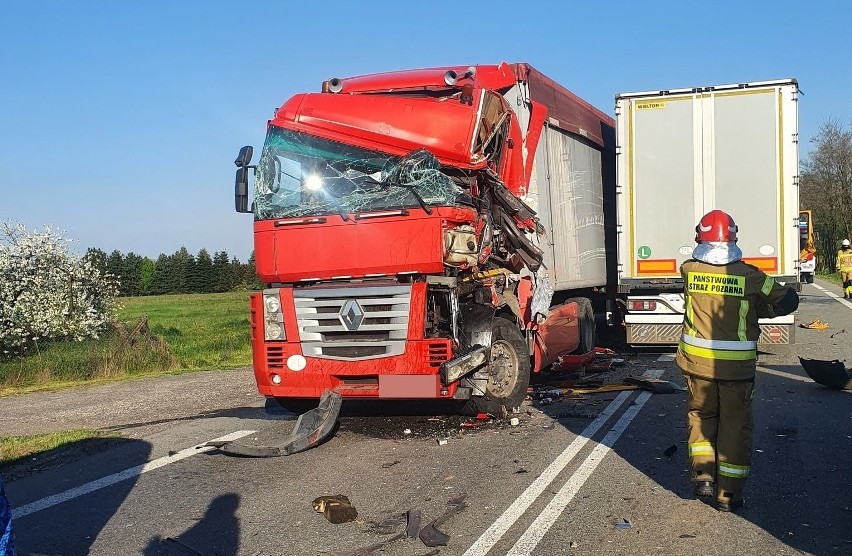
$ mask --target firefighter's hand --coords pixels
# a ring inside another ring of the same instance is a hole
[[[772,306],[762,301],[758,301],[756,305],[756,310],[758,318],[773,318],[777,316]]]

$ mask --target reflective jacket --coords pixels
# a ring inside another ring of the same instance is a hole
[[[836,261],[837,261],[836,266],[838,271],[848,272],[852,270],[852,249],[848,249],[844,250],[842,249],[838,251]]]
[[[713,265],[692,259],[682,263],[681,270],[685,291],[685,315],[682,335],[676,358],[678,364],[685,373],[704,378],[723,380],[749,380],[754,378],[756,368],[757,344],[760,334],[758,318],[788,314],[798,307],[798,297],[793,289],[779,284],[754,266],[738,261],[723,265]]]

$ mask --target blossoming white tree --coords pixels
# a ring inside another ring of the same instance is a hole
[[[76,256],[69,249],[70,241],[58,231],[47,227],[41,232],[27,230],[22,224],[0,221],[0,358],[25,353],[42,342],[60,340],[76,341],[98,337],[114,312],[118,285],[114,277],[102,274],[88,259]]]

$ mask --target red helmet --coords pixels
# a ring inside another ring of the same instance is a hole
[[[695,241],[699,243],[706,242],[736,242],[738,228],[733,219],[730,215],[720,210],[713,210],[702,217],[699,223],[696,227],[696,236]]]

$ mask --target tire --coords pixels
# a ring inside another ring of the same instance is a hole
[[[575,302],[578,306],[578,315],[580,343],[572,355],[582,355],[593,351],[597,344],[597,334],[595,318],[593,308],[591,302],[588,298],[568,298],[565,303]]]
[[[489,351],[489,361],[487,370],[489,377],[484,396],[475,396],[466,402],[462,409],[463,414],[472,415],[480,413],[489,413],[498,417],[504,414],[503,409],[510,412],[514,408],[519,407],[524,399],[530,381],[531,365],[527,342],[515,324],[501,317],[495,317],[492,321],[492,342]]]

